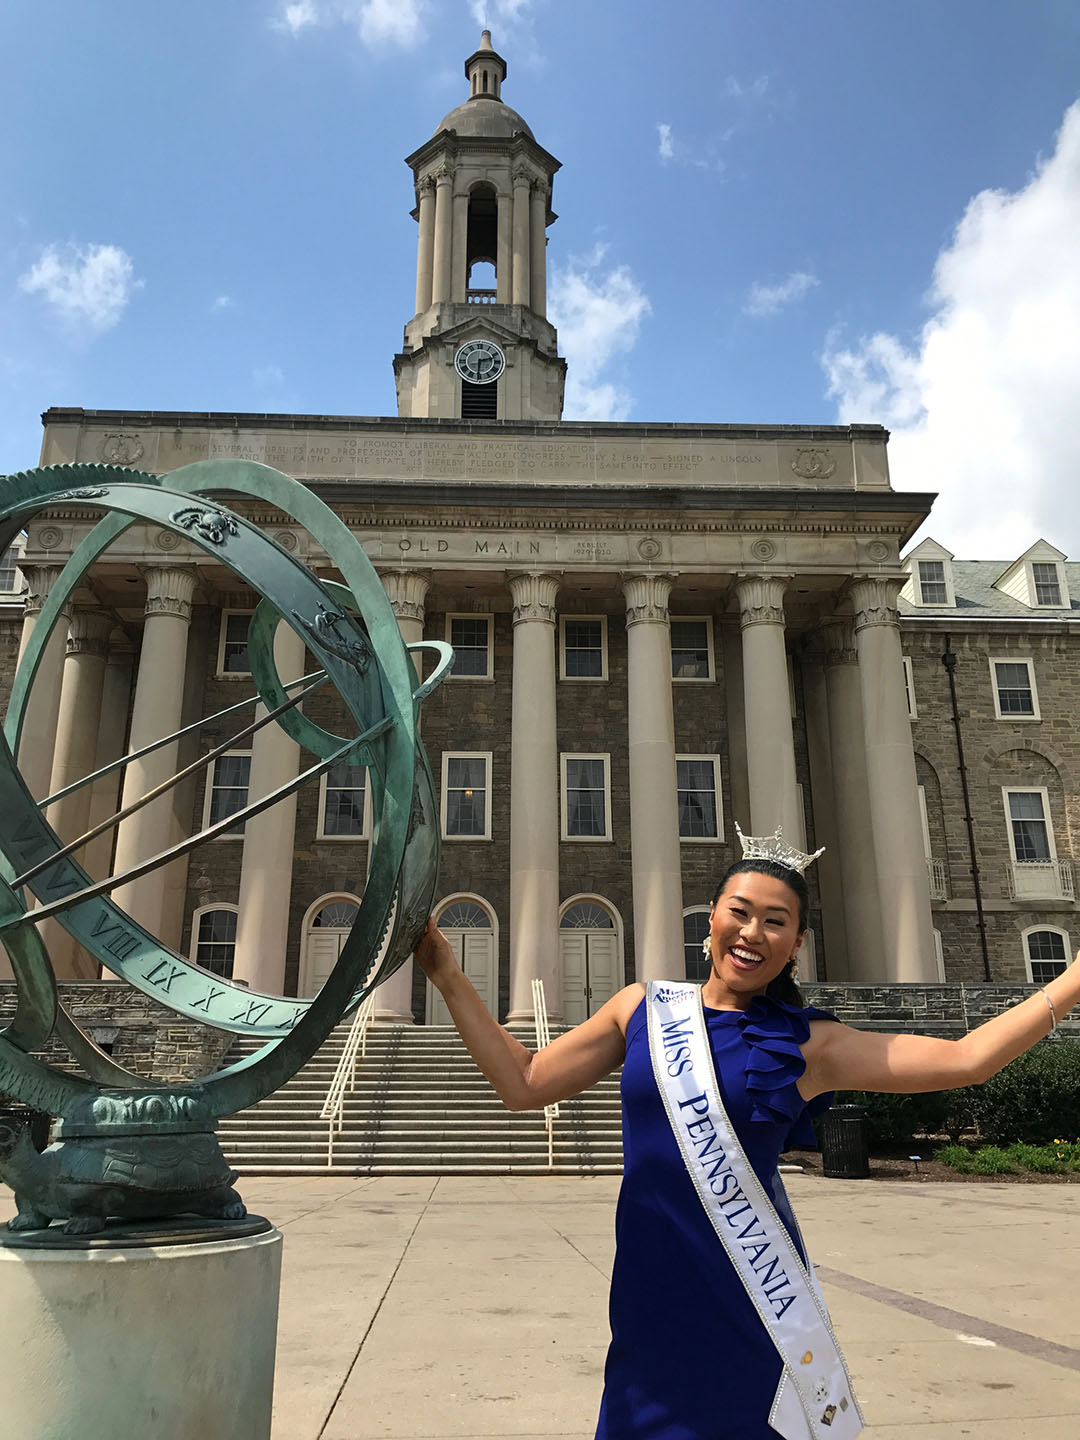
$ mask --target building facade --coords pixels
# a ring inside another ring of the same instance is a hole
[[[546,237],[558,164],[500,97],[507,67],[486,35],[466,64],[468,96],[411,157],[418,229],[416,307],[394,361],[399,415],[385,418],[48,410],[40,463],[102,462],[162,474],[208,457],[261,461],[305,482],[348,523],[380,573],[405,639],[448,639],[458,655],[454,675],[424,704],[423,737],[438,781],[444,842],[438,917],[490,1007],[513,1022],[531,1016],[531,980],[543,978],[551,1016],[580,1021],[627,980],[701,973],[700,944],[717,878],[738,853],[734,825],[827,850],[811,874],[814,910],[801,973],[834,983],[1045,979],[1079,940],[1071,870],[1077,802],[1070,584],[1080,598],[1080,570],[1044,544],[1012,563],[960,563],[933,540],[900,559],[934,497],[892,490],[881,427],[567,423],[561,419],[565,368],[546,310]],[[39,799],[152,739],[205,721],[176,745],[51,805],[53,828],[71,841],[173,771],[228,741],[250,718],[218,713],[252,696],[245,635],[256,597],[178,536],[134,525],[99,559],[42,657],[19,761]],[[339,766],[315,786],[116,895],[139,921],[197,961],[264,990],[311,995],[334,962],[363,890],[371,819],[364,771]],[[299,772],[300,749],[273,726],[228,750],[172,792],[88,844],[82,862],[96,878],[220,819]],[[5,682],[60,569],[94,522],[86,510],[59,506],[34,521],[0,607]],[[443,1021],[440,997],[409,966],[380,988],[378,1015],[388,1021]],[[323,576],[338,578],[310,537],[271,507],[237,506]],[[61,977],[93,980],[97,966],[51,921],[46,939]],[[303,642],[282,634],[277,659],[283,677],[305,673]],[[304,711],[326,727],[346,724],[333,697],[308,697]]]

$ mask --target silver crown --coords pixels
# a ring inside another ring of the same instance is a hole
[[[802,874],[808,866],[825,851],[823,846],[812,854],[806,854],[782,842],[782,825],[778,825],[773,835],[759,837],[745,836],[736,821],[735,828],[742,847],[743,859],[762,859],[771,861]]]

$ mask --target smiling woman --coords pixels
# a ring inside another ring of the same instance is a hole
[[[616,1254],[611,1283],[611,1333],[596,1440],[819,1440],[824,1435],[851,1440],[863,1430],[862,1416],[778,1171],[779,1155],[793,1144],[814,1145],[811,1120],[828,1108],[835,1088],[911,1093],[979,1083],[1034,1044],[1080,999],[1080,964],[1075,962],[1038,993],[958,1040],[861,1032],[804,1003],[793,975],[807,932],[807,886],[802,872],[813,859],[771,838],[739,834],[745,856],[722,877],[708,913],[707,976],[700,987],[681,979],[628,985],[585,1021],[532,1054],[488,1014],[433,922],[416,951],[417,960],[441,996],[480,1069],[512,1111],[540,1108],[579,1093],[621,1065],[625,1167],[616,1220]],[[708,1356],[708,1384],[696,1383],[694,1365]]]

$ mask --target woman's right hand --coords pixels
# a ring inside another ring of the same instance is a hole
[[[433,917],[429,917],[426,928],[414,952],[414,956],[421,969],[427,977],[437,987],[450,975],[461,968],[446,937],[438,928]]]

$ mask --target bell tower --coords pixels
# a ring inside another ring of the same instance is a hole
[[[546,228],[557,219],[551,207],[552,181],[561,164],[538,144],[528,124],[500,98],[508,67],[484,30],[479,47],[464,63],[469,96],[443,119],[433,137],[406,159],[414,174],[418,228],[416,312],[405,328],[402,350],[393,360],[400,417],[530,420],[561,419],[566,363],[557,353],[557,333],[546,317]]]

